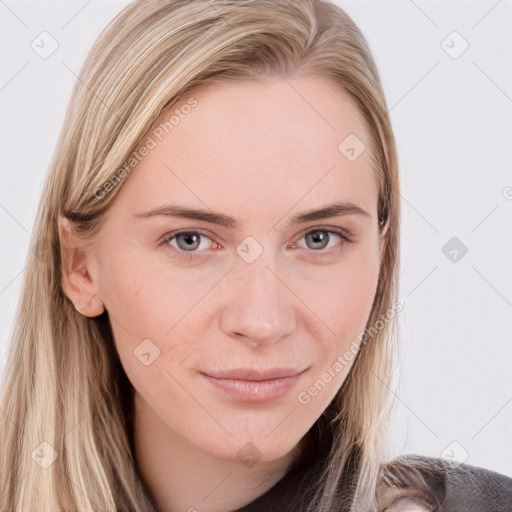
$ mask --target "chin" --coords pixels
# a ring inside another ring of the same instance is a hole
[[[288,436],[282,440],[276,436],[274,439],[270,439],[272,435],[266,438],[265,434],[260,432],[257,434],[248,432],[246,435],[237,435],[227,441],[227,445],[221,446],[217,444],[213,447],[213,451],[209,450],[211,454],[219,458],[236,462],[241,462],[248,467],[252,467],[255,463],[262,463],[271,462],[282,458],[286,456],[293,450],[297,443],[291,442]],[[301,439],[297,438],[297,442]]]

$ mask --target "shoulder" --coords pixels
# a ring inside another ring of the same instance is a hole
[[[400,456],[387,463],[383,469],[379,486],[379,502],[382,512],[408,511],[429,512],[441,510],[445,512],[512,512],[512,478],[485,468],[434,457],[409,454]]]

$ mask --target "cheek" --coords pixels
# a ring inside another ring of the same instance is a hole
[[[300,295],[306,305],[326,327],[329,327],[328,334],[335,333],[337,338],[355,337],[364,329],[369,316],[375,295],[378,280],[379,268],[379,260],[371,249],[362,247],[357,251],[353,252],[338,264],[325,267],[318,267],[306,277],[301,276],[296,285],[301,291]]]
[[[354,267],[353,272],[346,274],[340,278],[341,283],[339,316],[340,321],[351,322],[361,330],[363,329],[370,313],[376,291],[379,271],[378,262],[370,258],[366,259],[362,257]]]
[[[169,332],[176,332],[181,326],[190,324],[190,319],[197,315],[201,308],[203,298],[219,278],[214,273],[196,269],[180,270],[153,257],[142,255],[137,252],[121,251],[123,255],[110,260],[103,268],[101,283],[101,296],[109,314],[116,339],[121,340],[130,339],[130,345],[136,345],[146,338],[153,339],[160,344]]]
[[[366,326],[374,299],[378,280],[379,262],[372,252],[361,251],[358,255],[354,254],[338,265],[331,267],[328,276],[322,275],[307,282],[309,302],[308,306],[318,317],[307,315],[311,320],[307,327],[312,335],[317,351],[317,363],[308,382],[300,391],[297,397],[300,404],[307,405],[305,413],[318,417],[334,397],[351,370],[361,342],[361,336]]]

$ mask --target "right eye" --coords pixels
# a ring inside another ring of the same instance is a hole
[[[179,257],[187,258],[194,260],[204,255],[208,249],[215,249],[219,246],[208,235],[201,231],[195,230],[186,230],[182,229],[168,233],[161,240],[159,244],[169,250]],[[206,244],[202,244],[204,240]]]

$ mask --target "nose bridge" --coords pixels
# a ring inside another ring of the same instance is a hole
[[[274,343],[284,336],[290,333],[295,327],[295,315],[291,293],[276,274],[275,258],[270,250],[264,250],[253,261],[249,262],[242,255],[235,260],[235,267],[230,274],[230,280],[227,284],[228,291],[222,314],[221,326],[227,334],[241,336],[254,345],[266,345]]]

